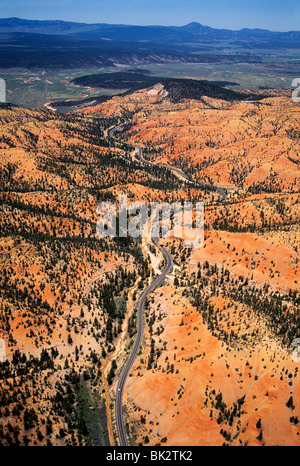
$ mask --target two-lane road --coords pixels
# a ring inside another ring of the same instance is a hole
[[[157,163],[149,161],[143,158],[142,153],[143,152],[141,147],[139,146],[135,146],[138,152],[137,154],[137,158],[142,162],[147,164],[157,166],[168,169],[169,170],[182,177],[186,180],[189,181],[189,177],[183,172],[180,169],[161,164],[162,163]]]
[[[123,395],[127,378],[137,356],[141,344],[143,333],[143,309],[145,301],[149,293],[153,291],[155,287],[159,285],[173,268],[173,259],[171,255],[165,247],[158,245],[165,257],[165,266],[162,272],[143,292],[138,304],[137,315],[137,336],[128,359],[123,369],[118,382],[116,391],[115,410],[117,432],[120,446],[128,446],[128,442],[124,426],[122,407]],[[142,147],[136,145],[137,153],[137,159],[141,162],[166,168],[190,182],[190,177],[179,169],[161,164],[147,161],[143,157],[143,151]],[[216,190],[221,195],[222,201],[226,200],[226,194],[224,190],[216,186],[195,181],[202,187]],[[109,130],[108,133],[109,137],[113,137],[114,133],[122,131],[124,126],[130,122],[125,118],[125,122]],[[158,238],[153,238],[156,244],[158,243]]]
[[[119,124],[119,125],[114,127],[109,130],[108,131],[108,135],[111,139],[116,131],[119,132],[123,131],[123,127],[127,125],[128,123],[129,125],[129,121],[126,118],[124,122],[124,123]]]
[[[128,359],[124,367],[118,382],[116,392],[115,409],[117,432],[120,446],[127,446],[128,444],[123,420],[122,403],[124,389],[127,378],[137,356],[141,343],[143,335],[143,309],[147,296],[163,281],[166,276],[173,268],[173,259],[171,255],[164,246],[159,246],[165,257],[165,266],[161,274],[157,276],[153,282],[144,290],[138,304],[137,315],[137,333],[135,342]],[[157,239],[153,240],[157,243]]]
[[[192,181],[195,183],[199,184],[200,187],[205,188],[216,190],[221,196],[223,201],[226,199],[226,195],[225,191],[221,188],[217,186],[208,184],[206,183],[202,183],[196,180],[191,180],[188,175],[187,175],[179,169],[171,166],[164,165],[160,163],[157,163],[149,161],[143,158],[143,151],[142,147],[136,145],[134,146],[137,150],[137,158],[140,162],[151,165],[158,166],[164,168],[166,168],[177,175],[178,175],[183,178],[187,181]]]

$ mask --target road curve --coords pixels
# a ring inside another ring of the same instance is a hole
[[[161,164],[162,163],[157,163],[149,161],[143,158],[142,153],[142,148],[139,146],[135,146],[137,145],[133,146],[138,150],[137,158],[142,162],[147,164],[152,165],[158,166],[164,168],[165,168],[178,174],[188,181],[189,181],[189,177],[183,172],[181,170],[174,167],[169,166]]]
[[[119,132],[123,131],[123,126],[125,126],[130,123],[129,122],[126,118],[124,122],[124,123],[119,124],[119,125],[112,128],[108,131],[108,135],[111,139],[116,131]]]
[[[187,175],[179,169],[174,167],[165,165],[158,163],[148,161],[142,157],[142,147],[135,145],[134,147],[136,148],[138,152],[137,154],[137,158],[142,162],[147,164],[154,165],[164,168],[166,168],[176,174],[178,174],[182,177],[188,181],[192,181],[195,183],[199,184],[200,187],[205,188],[216,190],[221,196],[223,201],[225,200],[227,196],[224,190],[217,186],[199,182],[195,180],[190,179],[188,175]]]
[[[118,382],[116,390],[115,411],[117,433],[120,446],[128,446],[128,442],[124,426],[122,406],[123,396],[125,386],[127,378],[137,356],[141,344],[143,333],[143,309],[145,301],[149,293],[153,291],[155,287],[159,285],[173,268],[173,258],[167,249],[163,246],[158,244],[158,238],[153,238],[153,241],[156,243],[163,253],[165,257],[165,266],[162,272],[144,291],[139,300],[137,312],[137,335],[130,355],[123,369]],[[137,157],[141,162],[166,168],[183,177],[188,181],[190,180],[189,176],[177,168],[151,162],[144,159],[142,155],[143,151],[142,147],[136,145],[134,147],[138,150]],[[197,182],[201,186],[218,191],[224,201],[228,195],[222,189],[216,186]],[[123,130],[123,126],[127,125],[130,122],[125,118],[125,122],[113,128],[108,131],[108,136],[112,138],[115,132],[119,132]]]
[[[128,442],[124,426],[123,418],[122,403],[125,385],[127,378],[136,358],[141,344],[143,333],[143,309],[147,296],[163,281],[166,276],[173,268],[173,259],[171,255],[164,246],[159,246],[165,257],[165,266],[161,274],[157,276],[153,282],[144,290],[139,300],[137,312],[137,335],[130,355],[123,369],[118,382],[116,390],[115,411],[117,432],[120,446],[128,446]],[[155,243],[159,240],[154,239]]]

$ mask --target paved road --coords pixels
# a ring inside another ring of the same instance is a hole
[[[134,146],[137,150],[137,159],[144,163],[151,165],[155,165],[164,168],[166,168],[175,173],[179,175],[188,181],[193,181],[194,183],[198,183],[200,187],[205,188],[212,189],[218,192],[221,196],[223,201],[225,200],[227,196],[224,190],[217,186],[199,182],[195,180],[191,180],[184,172],[177,168],[168,166],[162,164],[149,161],[143,158],[143,150],[141,146],[136,145]],[[116,131],[121,132],[126,125],[130,123],[126,118],[123,123],[115,127],[108,131],[108,134],[111,139]]]
[[[128,442],[124,426],[122,406],[123,396],[125,386],[128,375],[135,361],[141,344],[143,333],[143,309],[145,301],[149,293],[153,291],[155,287],[159,285],[173,268],[173,259],[171,255],[165,247],[158,245],[165,257],[165,266],[162,272],[144,291],[138,303],[137,318],[137,335],[129,357],[124,367],[119,379],[116,390],[115,411],[117,432],[120,446],[128,446]],[[153,165],[157,165],[166,168],[178,174],[187,180],[191,179],[183,172],[176,168],[166,166],[145,160],[142,155],[143,151],[140,146],[135,146],[138,152],[137,157],[141,162]],[[220,188],[216,186],[198,182],[203,187],[212,188],[220,193],[222,200],[226,200],[226,193]],[[123,127],[130,122],[126,119],[125,122],[115,127],[108,131],[109,137],[113,137],[115,131],[123,131]],[[153,238],[153,242],[158,243],[158,238]]]
[[[174,167],[167,166],[162,164],[149,161],[143,158],[142,153],[142,148],[139,146],[133,146],[138,150],[137,157],[141,162],[152,165],[155,165],[164,168],[165,168],[178,174],[187,180],[189,180],[189,177],[183,172],[181,170]]]
[[[129,125],[129,121],[126,118],[124,122],[124,123],[121,124],[115,127],[114,127],[108,131],[108,135],[111,139],[112,138],[115,132],[119,132],[123,131],[123,127],[127,125],[128,123]]]
[[[124,367],[117,385],[116,394],[115,409],[117,432],[120,446],[127,446],[128,444],[123,420],[122,403],[124,388],[129,373],[136,358],[141,344],[143,333],[143,310],[144,304],[149,293],[150,293],[163,281],[166,276],[173,269],[173,259],[171,255],[164,246],[159,246],[165,257],[165,266],[161,274],[155,278],[155,279],[144,291],[138,303],[137,316],[137,333],[135,341],[129,357]],[[154,239],[155,243],[159,240]]]
[[[147,161],[147,160],[143,158],[142,153],[143,152],[141,147],[140,146],[136,146],[134,147],[138,150],[137,157],[141,162],[166,168],[175,173],[186,179],[188,181],[192,181],[195,183],[199,184],[200,187],[205,188],[216,190],[221,196],[223,201],[225,200],[227,196],[224,190],[217,186],[208,184],[207,183],[203,183],[190,179],[188,175],[187,175],[179,169],[178,169],[174,167],[168,166],[158,163]]]

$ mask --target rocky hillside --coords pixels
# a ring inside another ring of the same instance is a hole
[[[151,241],[128,238],[99,238],[96,234],[97,206],[100,201],[109,201],[118,206],[118,195],[126,193],[130,201],[187,201],[205,203],[205,240],[203,248],[188,249],[180,238],[171,236],[162,240],[174,258],[174,271],[146,302],[143,344],[126,387],[124,402],[131,443],[154,445],[299,445],[300,423],[298,357],[293,346],[294,339],[299,337],[299,221],[300,217],[299,128],[299,107],[282,91],[260,91],[253,96],[245,90],[242,101],[236,95],[207,95],[213,87],[187,87],[185,81],[171,81],[136,91],[68,115],[42,110],[28,110],[8,105],[0,107],[1,199],[0,337],[6,345],[6,362],[0,363],[0,444],[6,445],[117,445],[112,407],[119,375],[132,346],[136,328],[136,308],[143,289],[162,267],[163,258]],[[135,144],[143,147],[143,157],[166,167],[142,164],[135,157]],[[190,176],[190,184],[172,175],[166,166],[179,167]],[[228,195],[224,203],[217,190],[204,188],[203,182],[223,188]],[[128,120],[126,127],[112,137],[109,129],[123,121]]]
[[[31,111],[3,104],[0,110],[1,183],[0,187],[1,207],[0,338],[6,342],[6,362],[0,364],[0,445],[104,445],[114,441],[113,432],[107,426],[107,410],[111,407],[105,392],[108,359],[114,351],[114,344],[120,336],[127,317],[127,293],[139,281],[141,286],[150,273],[148,261],[139,244],[133,239],[101,239],[96,234],[97,206],[100,201],[116,201],[121,188],[131,196],[142,191],[147,194],[147,185],[157,182],[157,196],[163,197],[169,189],[176,190],[177,181],[160,184],[161,176],[150,171],[144,173],[125,160],[127,145],[110,143],[107,139],[107,128],[115,123],[113,119],[94,121],[65,116],[42,110]]]
[[[222,203],[217,192],[205,208],[205,240],[203,248],[186,251],[178,237],[164,240],[178,267],[161,288],[156,290],[146,304],[146,340],[127,385],[126,412],[132,439],[137,437],[137,443],[155,445],[299,445],[299,420],[300,416],[298,371],[299,359],[293,346],[294,339],[299,337],[299,231],[300,209],[299,132],[299,107],[292,102],[288,93],[274,90],[257,92],[255,99],[249,102],[246,90],[243,99],[212,98],[210,87],[201,95],[172,81],[112,99],[98,106],[84,109],[84,114],[107,116],[116,115],[131,120],[128,131],[119,135],[120,141],[141,145],[148,160],[178,167],[188,174],[192,179],[223,187],[227,193],[227,200]]]

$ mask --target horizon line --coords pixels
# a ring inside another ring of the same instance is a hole
[[[238,32],[244,30],[249,30],[255,31],[255,30],[272,32],[283,33],[296,32],[300,32],[300,30],[293,29],[289,30],[276,30],[268,29],[253,27],[243,27],[239,29],[232,29],[224,27],[221,28],[205,25],[197,21],[192,21],[188,23],[181,25],[147,24],[148,25],[134,24],[119,23],[97,22],[84,22],[68,20],[56,19],[34,19],[22,18],[15,16],[10,17],[1,17],[0,20],[10,20],[15,19],[25,21],[55,22],[69,23],[78,24],[83,24],[92,26],[95,25],[123,26],[134,27],[171,27],[182,28],[188,26],[192,24],[196,24],[208,28],[218,30],[224,30]]]

